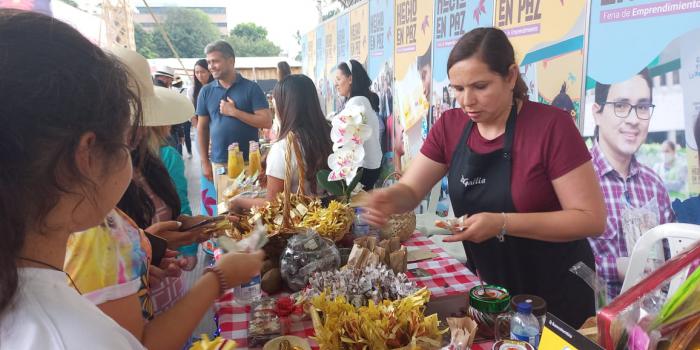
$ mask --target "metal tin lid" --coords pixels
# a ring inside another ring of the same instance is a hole
[[[543,298],[533,295],[524,294],[520,294],[512,297],[510,301],[510,310],[516,310],[517,305],[520,303],[528,303],[532,305],[532,314],[537,317],[544,316],[547,311],[547,306],[546,302]]]
[[[530,344],[526,342],[507,339],[503,339],[505,340],[500,340],[494,343],[491,350],[534,350],[534,347]]]
[[[477,286],[472,288],[469,293],[469,305],[480,312],[489,313],[501,313],[507,311],[510,303],[510,296],[507,290],[502,287],[494,285],[488,285],[484,286]]]

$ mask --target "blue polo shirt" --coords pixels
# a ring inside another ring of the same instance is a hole
[[[238,73],[233,85],[227,89],[220,85],[219,81],[215,80],[202,88],[198,97],[196,114],[199,116],[210,117],[210,122],[209,126],[211,146],[211,161],[217,163],[227,163],[228,147],[232,142],[238,142],[245,158],[247,159],[250,140],[258,141],[258,129],[247,124],[234,117],[225,116],[220,113],[219,104],[221,100],[225,100],[225,96],[229,97],[234,101],[237,108],[248,113],[255,113],[253,111],[270,108],[265,95],[258,84],[243,77]]]

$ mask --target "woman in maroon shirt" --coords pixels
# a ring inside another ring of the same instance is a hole
[[[465,216],[462,229],[455,231],[445,242],[463,241],[470,270],[478,272],[486,282],[506,287],[513,294],[533,294],[544,298],[548,304],[548,310],[575,328],[595,313],[593,291],[580,279],[567,270],[579,260],[594,268],[593,254],[585,238],[601,235],[605,224],[605,204],[585,145],[571,117],[564,111],[527,100],[527,87],[519,73],[512,46],[503,31],[493,28],[478,28],[464,35],[455,46],[448,59],[448,75],[462,109],[453,109],[444,113],[431,130],[419,154],[414,159],[398,184],[371,193],[365,208],[365,219],[377,226],[385,225],[388,215],[412,210],[439,179],[448,174],[450,199],[457,217]]]

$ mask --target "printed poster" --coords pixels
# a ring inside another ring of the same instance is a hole
[[[407,167],[413,157],[418,153],[423,141],[423,124],[430,113],[430,101],[432,77],[432,51],[433,21],[433,1],[406,0],[396,0],[394,14],[395,32],[394,36],[395,46],[395,87],[394,110],[397,115],[396,131],[397,139],[393,142],[402,142],[403,154],[400,158],[399,166],[396,170],[401,171]]]
[[[350,14],[346,12],[340,15],[337,19],[337,61],[338,63],[346,61],[350,58]]]
[[[324,45],[325,55],[325,67],[323,71],[323,78],[322,93],[323,99],[320,104],[325,105],[326,114],[335,111],[335,102],[334,71],[335,67],[337,64],[337,50],[336,52],[337,42],[336,38],[337,30],[337,22],[335,18],[325,21],[324,27],[325,41]]]
[[[517,1],[513,0],[496,0],[494,12],[494,25],[505,31],[514,47],[517,61],[522,75],[529,88],[529,100],[553,105],[565,110],[578,122],[580,114],[581,92],[583,69],[583,52],[587,0],[546,1],[542,0]]]
[[[403,152],[402,143],[392,141],[398,138],[394,135],[397,130],[393,111],[394,81],[394,6],[393,1],[385,0],[369,0],[368,50],[369,54],[367,68],[369,76],[373,83],[371,89],[379,96],[380,104],[379,116],[381,120],[380,128],[384,130],[381,141],[384,156],[380,179],[384,179],[397,168],[396,164]],[[399,154],[398,159],[394,154]]]
[[[361,63],[365,68],[367,67],[368,47],[369,11],[369,4],[366,2],[358,6],[351,10],[350,15],[350,58],[354,59]]]
[[[324,25],[321,25],[316,28],[315,35],[315,56],[313,68],[314,74],[313,79],[316,86],[321,107],[325,116],[326,112],[326,107],[324,95],[325,77],[326,51],[325,53],[325,38]]]
[[[607,108],[611,99],[629,98],[631,104],[638,104],[640,94],[650,99],[653,108],[647,121],[639,118],[636,110],[630,110],[622,125],[637,130],[642,137],[630,147],[628,153],[633,153],[637,160],[653,169],[663,182],[671,199],[684,199],[700,192],[700,180],[698,174],[697,144],[693,134],[693,128],[700,110],[700,68],[700,43],[697,39],[700,34],[700,4],[696,1],[666,1],[652,0],[618,1],[597,0],[592,2],[589,33],[584,136],[593,136],[597,127],[599,135],[604,135],[611,113]]]
[[[337,73],[335,69],[339,63],[348,61],[350,58],[350,12],[346,12],[337,17],[337,62],[330,74],[330,83],[333,87],[333,96],[335,103],[335,112],[343,109],[345,98],[338,95],[337,91],[334,87],[335,77]]]
[[[313,56],[313,35],[314,31],[306,34],[302,38],[301,49],[301,53],[302,73],[312,78],[311,70],[309,69],[310,65],[310,61]]]

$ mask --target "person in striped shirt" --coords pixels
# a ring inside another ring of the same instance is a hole
[[[662,180],[652,169],[642,164],[636,159],[635,154],[646,139],[650,121],[654,108],[652,101],[652,83],[647,70],[645,69],[627,80],[610,84],[597,83],[595,89],[595,101],[593,105],[593,113],[596,125],[595,141],[591,151],[594,168],[599,178],[607,209],[607,222],[605,231],[600,237],[588,238],[595,256],[597,274],[606,283],[608,302],[619,295],[633,245],[638,237],[652,227],[675,220],[674,214],[671,208],[669,196]],[[662,250],[658,254],[664,255]]]

